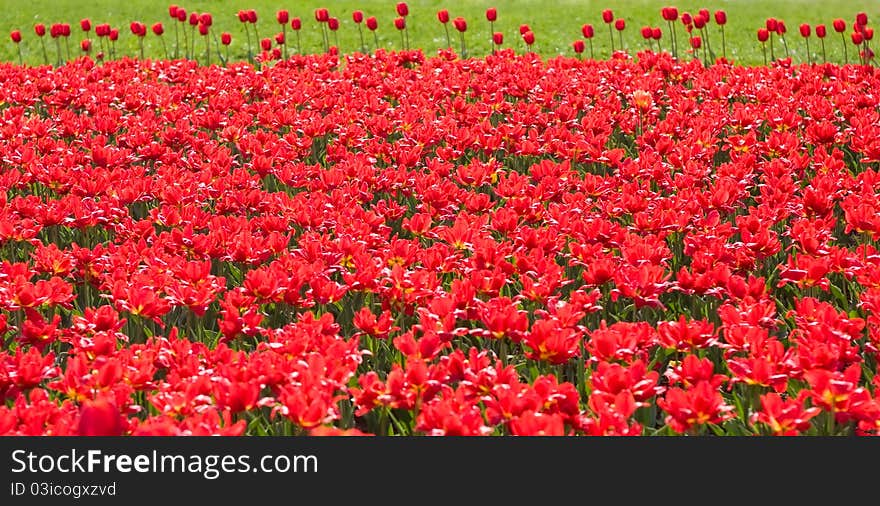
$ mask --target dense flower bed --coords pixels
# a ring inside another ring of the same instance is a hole
[[[518,55],[507,49],[481,59],[380,50],[372,56],[298,55],[271,67],[201,66],[189,61],[111,61],[98,66],[86,57],[59,68],[0,65],[0,259],[0,434],[428,434],[660,435],[665,434],[876,434],[880,425],[880,398],[875,396],[880,320],[880,197],[880,74],[873,67],[848,65],[710,66],[647,52],[600,61]]]

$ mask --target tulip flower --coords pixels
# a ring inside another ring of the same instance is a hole
[[[581,56],[585,50],[585,45],[584,41],[579,39],[580,40],[575,40],[572,44],[573,51],[577,54],[580,59],[582,57]]]
[[[92,25],[90,19],[86,18],[85,18],[80,21],[80,26],[82,31],[85,32],[89,32],[91,29]]]
[[[843,48],[844,56],[844,64],[848,64],[847,45],[844,33],[846,29],[846,22],[842,19],[838,18],[832,21],[832,25],[835,31],[840,34]]]
[[[822,49],[823,63],[827,62],[825,46],[824,39],[827,35],[827,30],[825,24],[820,24],[815,26],[815,31],[817,38],[819,38]]]
[[[446,37],[447,44],[447,48],[451,47],[451,41],[449,32],[448,25],[450,18],[448,10],[442,9],[437,12],[437,17],[440,23],[443,24]]]
[[[163,47],[164,55],[167,60],[169,56],[168,51],[163,37],[162,36],[164,33],[164,27],[161,22],[157,22],[152,25],[151,29],[154,34],[159,37]]]
[[[11,39],[15,44],[17,48],[19,60],[19,64],[23,66],[23,59],[20,44],[22,40],[22,33],[18,30],[13,30],[10,34]]]
[[[492,42],[493,44],[493,52],[497,51],[496,50],[495,46],[496,46],[500,47],[503,43],[503,33],[501,32],[493,32]]]
[[[676,23],[679,18],[678,8],[671,6],[662,8],[660,13],[669,26],[671,34],[672,50],[673,57],[678,58],[678,53],[677,36],[675,28]]]
[[[302,50],[300,32],[302,27],[302,23],[301,18],[295,17],[290,20],[290,25],[291,29],[295,32],[297,40],[297,52],[302,54]]]
[[[281,46],[282,48],[282,55],[283,59],[287,59],[286,29],[289,21],[289,11],[283,9],[276,12],[276,18],[277,22],[281,25],[282,31],[282,35],[285,41]]]
[[[766,47],[766,43],[769,37],[769,31],[765,28],[761,28],[757,30],[757,37],[759,41],[762,45],[762,49],[764,60],[764,65],[768,64],[767,63]]]
[[[602,18],[608,27],[609,32],[609,36],[611,47],[611,52],[613,55],[614,49],[613,27],[612,24],[614,20],[614,15],[612,9],[605,9],[602,13]]]
[[[401,31],[401,35],[403,42],[403,47],[407,50],[409,50],[409,38],[408,29],[406,25],[405,18],[408,16],[409,12],[408,6],[406,2],[398,2],[396,5],[396,10],[398,15],[398,19],[404,19],[404,22],[402,24],[402,28],[397,29]],[[399,21],[395,20],[395,27],[398,27],[398,22]]]
[[[92,44],[90,39],[83,39],[80,44],[81,49],[83,53],[88,54],[91,52]]]
[[[399,16],[394,19],[394,24],[395,28],[399,31],[401,39],[401,49],[407,49],[405,39],[404,32],[406,25],[405,17]]]
[[[725,10],[717,10],[714,14],[714,18],[716,23],[720,29],[722,41],[722,54],[726,61],[726,41],[724,27],[727,21],[727,16]]]
[[[368,29],[373,33],[375,49],[378,50],[379,43],[378,38],[376,32],[378,25],[377,19],[373,16],[366,19],[365,23]]]
[[[584,38],[588,40],[590,48],[590,58],[594,59],[593,43],[592,40],[594,36],[594,29],[593,25],[589,24],[584,24],[582,27],[582,34]]]
[[[624,46],[622,37],[622,33],[625,28],[625,20],[622,18],[617,18],[614,23],[614,27],[617,31],[619,36],[619,41],[620,45],[619,48],[622,52],[624,50]]]
[[[489,33],[492,34],[493,40],[495,32],[494,29],[494,23],[497,19],[497,10],[495,7],[491,7],[486,10],[485,14],[486,18],[490,25],[489,29]],[[494,51],[494,42],[493,44],[493,53]]]
[[[363,35],[362,26],[363,21],[364,17],[363,11],[355,10],[352,14],[352,18],[354,22],[357,26],[360,40],[360,47],[362,53],[366,52],[366,48]]]
[[[229,61],[229,47],[232,41],[232,35],[228,32],[223,32],[220,36],[220,43],[224,46],[225,50],[225,61],[224,63]]]
[[[811,34],[811,27],[808,23],[804,23],[799,26],[799,30],[800,34],[804,39],[806,45],[806,49],[808,58],[808,63],[811,64],[812,62],[810,50],[809,45],[809,38]]]
[[[403,2],[398,2],[396,5],[396,9],[398,16],[402,17],[406,17],[409,13],[408,7],[407,3]]]
[[[467,25],[466,20],[462,17],[456,17],[453,21],[453,25],[458,32],[459,32],[461,53],[462,58],[467,58],[467,50],[465,42],[465,38],[464,34],[467,29]]]
[[[522,33],[523,40],[527,47],[530,52],[531,48],[535,41],[535,37],[534,33],[530,30],[523,34]]]
[[[338,51],[339,46],[338,37],[338,31],[340,24],[339,19],[331,16],[327,22],[327,29],[333,32],[334,38],[334,44]]]

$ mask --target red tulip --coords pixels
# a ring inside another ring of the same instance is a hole
[[[818,25],[817,24],[815,28],[816,36],[819,38],[825,38],[827,34],[826,27],[823,23]]]
[[[261,44],[261,48],[265,51],[269,51],[272,47],[272,43],[271,39],[267,38],[262,38],[260,44]]]
[[[693,19],[692,15],[688,12],[685,12],[681,14],[681,20],[684,25],[690,25],[693,23]]]
[[[91,31],[91,21],[87,18],[80,20],[80,24],[82,31],[87,32]]]
[[[61,26],[61,35],[65,37],[69,37],[71,33],[71,29],[69,24],[67,23],[63,23],[59,26]]]
[[[11,38],[13,42],[17,44],[21,42],[22,38],[22,33],[18,30],[13,30],[10,35]]]
[[[153,24],[151,28],[152,28],[152,32],[156,35],[159,36],[163,35],[164,31],[164,28],[161,22],[156,22],[158,23]]]
[[[589,39],[594,37],[594,27],[590,24],[584,24],[582,27],[582,33],[583,37]]]
[[[444,9],[442,9],[437,12],[438,21],[444,24],[445,24],[449,22],[450,18],[448,10]]]
[[[226,46],[230,45],[232,40],[232,35],[228,32],[223,32],[220,37],[221,43]]]
[[[844,20],[839,18],[834,20],[832,24],[835,31],[839,33],[845,32],[846,28],[846,24]]]
[[[34,25],[34,31],[37,36],[41,37],[45,36],[46,32],[46,28],[44,24],[40,23],[38,23]]]
[[[780,35],[784,35],[785,34],[787,30],[784,21],[778,19],[777,24],[776,33]]]
[[[277,45],[283,45],[285,42],[285,34],[282,32],[278,32],[275,36],[274,38]]]
[[[698,15],[703,18],[707,24],[710,18],[710,13],[708,9],[704,8],[703,8],[698,11]]]
[[[209,26],[204,24],[199,24],[198,27],[198,31],[200,35],[204,36],[208,35],[209,31]]]
[[[866,13],[864,12],[859,12],[856,16],[856,23],[861,26],[866,26],[868,22],[868,18]]]
[[[872,27],[865,27],[862,32],[861,32],[865,40],[869,41],[873,39],[873,35],[874,31]]]
[[[113,41],[117,41],[119,36],[119,30],[115,28],[112,28],[108,34],[108,36],[109,40]]]
[[[660,28],[655,26],[652,30],[652,38],[656,40],[660,40],[662,37],[662,32]]]
[[[799,26],[799,31],[802,37],[806,38],[810,36],[811,32],[811,28],[809,24],[805,23],[804,23]]]
[[[370,17],[366,19],[366,25],[369,30],[374,31],[377,29],[378,25],[377,19],[373,16]]]
[[[78,432],[79,436],[121,436],[124,430],[123,418],[116,406],[106,399],[100,398],[95,400],[85,401],[80,409],[79,417]]]
[[[363,22],[364,16],[363,12],[359,10],[355,10],[352,14],[352,18],[355,23],[359,24]]]
[[[289,22],[289,11],[285,10],[279,10],[276,14],[277,23],[285,25]]]
[[[256,11],[252,9],[246,11],[247,17],[249,23],[254,24],[256,23],[258,19]]]
[[[200,20],[200,16],[195,12],[191,12],[189,16],[188,21],[191,26],[195,26],[199,24]]]
[[[486,17],[488,21],[493,22],[497,20],[497,9],[493,7],[491,7],[486,10]]]
[[[169,15],[172,18],[176,19],[177,17],[177,12],[179,8],[180,7],[174,4],[171,4],[168,9]]]
[[[863,43],[864,39],[862,33],[858,32],[853,32],[851,35],[851,39],[853,44],[856,45],[860,45]]]
[[[577,40],[573,42],[572,46],[575,53],[580,54],[584,52],[585,50],[585,44],[583,40]]]
[[[403,30],[405,27],[405,18],[403,17],[398,17],[394,19],[394,26],[399,30]]]
[[[770,18],[766,19],[765,26],[769,33],[770,32],[776,32],[778,27],[778,22],[775,18]]]
[[[409,12],[408,9],[408,5],[404,2],[398,2],[396,5],[396,10],[399,16],[403,17],[407,16]]]
[[[85,39],[81,41],[80,45],[83,52],[88,53],[91,51],[91,40],[87,39]]]
[[[465,19],[462,17],[457,17],[453,20],[453,24],[456,30],[460,32],[465,32],[467,28],[467,24]]]
[[[721,25],[725,25],[727,21],[726,11],[722,10],[718,10],[714,13],[714,17],[716,24]]]
[[[669,21],[676,21],[678,18],[678,11],[676,7],[670,7],[665,7],[661,10],[661,14],[664,20]]]
[[[324,8],[319,8],[315,10],[315,17],[316,21],[321,22],[327,22],[329,19],[329,13],[328,9]]]
[[[698,15],[693,18],[693,24],[695,28],[699,30],[705,27],[706,23],[706,21],[704,17],[700,15]]]
[[[702,46],[702,42],[701,37],[697,36],[695,37],[691,37],[690,40],[691,47],[694,49],[698,49]]]
[[[299,17],[295,17],[293,18],[292,18],[290,23],[293,30],[298,31],[301,29],[302,25],[301,19]]]
[[[610,9],[604,9],[602,13],[602,17],[604,22],[607,23],[611,23],[614,19],[613,11]]]
[[[614,26],[616,30],[621,31],[625,29],[625,21],[623,18],[619,18],[614,22]]]
[[[244,23],[248,22],[248,16],[247,11],[243,10],[239,10],[237,14],[238,18],[240,22]]]
[[[757,37],[760,42],[766,42],[769,38],[769,32],[770,31],[765,28],[760,28],[757,32]]]
[[[179,8],[177,12],[177,18],[179,22],[185,22],[187,19],[187,15],[185,9],[181,8]]]
[[[534,33],[530,30],[523,34],[523,39],[526,45],[531,46],[535,41],[535,37]]]
[[[494,44],[499,46],[503,44],[503,33],[501,32],[494,32],[493,35],[493,42]]]
[[[644,39],[651,39],[652,37],[652,28],[648,26],[643,26],[641,29],[641,34]]]
[[[519,28],[519,31],[521,35],[531,30],[528,24],[521,24]]]
[[[338,30],[338,29],[340,25],[339,19],[335,17],[330,17],[327,21],[329,30],[334,31]]]

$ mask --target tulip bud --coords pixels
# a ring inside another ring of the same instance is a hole
[[[693,24],[693,19],[692,15],[688,12],[685,12],[681,14],[681,20],[684,25],[689,25]]]
[[[444,24],[445,24],[449,22],[450,18],[448,10],[444,9],[442,9],[437,12],[438,21]]]
[[[117,41],[119,36],[119,30],[115,28],[112,28],[108,34],[108,37],[110,41]]]
[[[761,28],[757,30],[757,37],[759,41],[763,43],[769,40],[769,31],[765,28]]]
[[[274,38],[277,45],[284,45],[285,43],[285,36],[283,32],[278,32],[275,36]]]
[[[577,40],[573,42],[572,46],[575,53],[580,54],[584,52],[585,48],[585,44],[583,40]]]
[[[651,39],[652,37],[652,31],[651,27],[647,26],[643,26],[641,29],[641,34],[644,39]]]
[[[177,18],[179,22],[185,22],[187,19],[187,15],[185,9],[181,8],[177,10]]]
[[[289,12],[286,10],[279,10],[276,14],[276,19],[278,23],[284,25],[288,23],[289,21]]]
[[[91,22],[89,19],[85,18],[80,21],[80,25],[83,32],[88,32],[91,30]]]
[[[696,29],[701,29],[705,27],[706,23],[706,22],[702,15],[698,15],[693,18],[693,24]]]
[[[231,34],[227,32],[223,32],[220,37],[221,42],[223,45],[228,46],[231,44],[232,38]]]
[[[655,26],[652,30],[652,38],[656,40],[661,40],[662,36],[662,32],[660,28]]]
[[[369,30],[374,31],[378,28],[378,24],[377,19],[373,16],[372,16],[366,19],[366,25]]]
[[[85,39],[80,42],[81,50],[85,53],[89,53],[91,50],[91,42],[89,39]]]
[[[718,10],[714,13],[714,17],[716,24],[721,25],[725,25],[727,21],[727,16],[725,11],[723,10]]]
[[[700,37],[696,36],[697,37],[691,37],[690,42],[692,48],[694,49],[698,49],[702,46],[702,41]]]
[[[256,11],[252,9],[246,11],[248,23],[254,24],[257,22],[258,18]]]
[[[614,22],[614,26],[616,30],[621,31],[625,29],[625,21],[623,18],[619,18]]]
[[[15,43],[17,44],[21,42],[22,38],[22,33],[18,30],[13,30],[10,34],[11,40]]]
[[[37,36],[41,37],[45,36],[46,32],[46,28],[44,24],[40,23],[38,23],[34,25],[34,31]]]
[[[486,10],[486,16],[487,20],[491,22],[495,22],[497,19],[497,9],[493,7],[491,7]]]
[[[584,24],[582,27],[582,33],[583,37],[588,39],[593,38],[595,33],[594,31],[594,27],[590,24]]]
[[[846,27],[846,22],[842,19],[838,18],[838,19],[833,20],[832,25],[834,29],[837,33],[841,33],[845,31]]]
[[[523,34],[523,39],[526,45],[530,46],[534,44],[535,40],[535,36],[533,32],[530,30]]]
[[[408,5],[404,2],[400,2],[396,4],[396,10],[399,16],[402,17],[406,17],[409,13],[408,9]]]
[[[244,23],[248,22],[248,18],[247,11],[243,10],[239,10],[237,14],[238,18],[240,22]]]
[[[866,26],[868,22],[868,18],[866,13],[864,12],[859,12],[856,16],[856,23],[861,26]]]
[[[503,33],[501,32],[494,32],[493,35],[493,42],[494,44],[499,46],[503,44]]]
[[[398,17],[394,19],[394,26],[399,30],[403,30],[405,27],[405,18],[401,17]]]
[[[465,32],[467,28],[467,24],[465,19],[462,17],[457,17],[453,20],[453,24],[456,30],[460,32]]]
[[[778,21],[774,18],[768,18],[765,23],[765,26],[769,33],[770,32],[776,32],[778,27]]]
[[[851,39],[853,44],[856,45],[861,45],[864,40],[862,33],[858,32],[853,32],[851,35]]]
[[[827,34],[826,26],[823,24],[818,24],[820,25],[816,25],[815,29],[816,35],[819,38],[825,38]]]
[[[159,36],[163,35],[164,31],[164,28],[161,22],[158,22],[153,25],[152,26],[152,31],[155,35]]]
[[[301,29],[302,25],[301,19],[299,17],[295,17],[293,18],[292,18],[290,23],[293,30],[298,31]]]
[[[169,11],[168,9],[169,15],[170,17],[176,19],[177,17],[177,11],[179,8],[179,6],[173,4],[169,6]]]
[[[188,21],[191,26],[195,26],[199,24],[200,19],[199,15],[195,12],[192,12],[189,16]]]
[[[264,39],[261,39],[260,43],[262,50],[267,51],[271,50],[272,46],[272,42],[271,39],[267,38],[262,38]]]
[[[610,9],[607,9],[603,10],[602,15],[603,20],[606,24],[611,23],[614,19],[613,11]]]
[[[355,10],[352,14],[352,18],[355,23],[359,24],[363,22],[364,16],[363,12],[359,10]]]
[[[676,7],[670,7],[665,7],[661,10],[661,14],[664,20],[669,21],[676,21],[678,18],[678,11]]]
[[[698,11],[698,15],[703,18],[705,23],[709,23],[708,22],[710,18],[710,13],[708,9],[704,8],[703,8]]]
[[[335,17],[329,17],[327,21],[329,30],[334,31],[338,30],[339,26],[340,26],[339,19]]]
[[[528,31],[530,31],[530,28],[528,24],[521,24],[519,28],[519,31],[521,35],[527,32]]]
[[[811,34],[811,28],[809,24],[805,23],[804,23],[799,26],[799,31],[801,36],[805,38],[808,38]]]

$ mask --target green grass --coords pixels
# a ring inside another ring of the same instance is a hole
[[[465,36],[469,55],[482,56],[491,50],[489,26],[484,14],[487,7],[494,6],[499,10],[495,30],[504,33],[504,47],[511,47],[520,52],[525,49],[518,27],[528,23],[537,37],[533,50],[545,56],[572,55],[571,43],[581,37],[581,26],[588,22],[595,26],[594,50],[596,58],[607,58],[610,51],[608,27],[602,21],[601,10],[612,7],[616,16],[625,18],[624,45],[633,54],[647,45],[639,33],[644,24],[663,28],[662,48],[669,49],[668,27],[659,15],[662,6],[675,5],[682,11],[695,12],[704,6],[712,12],[718,9],[727,11],[728,23],[725,29],[728,57],[743,65],[763,64],[761,47],[756,38],[756,31],[769,16],[784,20],[787,28],[786,41],[795,62],[806,61],[805,45],[797,30],[800,23],[826,23],[830,33],[825,42],[829,61],[842,61],[843,53],[840,36],[831,29],[831,20],[839,16],[851,24],[857,11],[867,12],[871,26],[880,15],[880,4],[867,0],[839,0],[835,2],[816,2],[808,0],[716,0],[712,2],[635,0],[596,2],[557,1],[549,5],[539,0],[478,1],[463,2],[414,0],[408,2],[410,14],[407,20],[411,48],[423,48],[428,55],[447,45],[443,27],[435,17],[438,9],[447,8],[451,17],[462,16],[469,22]],[[33,64],[43,63],[39,40],[32,31],[35,23],[67,22],[71,24],[70,50],[72,55],[79,54],[79,42],[84,37],[78,20],[88,17],[95,24],[107,22],[120,29],[118,52],[134,56],[138,54],[138,43],[128,28],[131,20],[139,20],[149,26],[159,20],[165,25],[168,48],[173,49],[174,29],[166,8],[173,2],[149,0],[0,0],[0,30],[5,38],[0,47],[0,61],[18,61],[18,54],[8,35],[11,30],[20,28],[24,37],[21,47],[25,62]],[[358,30],[350,15],[356,8],[377,17],[379,24],[377,32],[380,46],[390,49],[401,49],[401,36],[394,27],[395,1],[314,1],[284,2],[265,0],[193,0],[176,2],[189,11],[210,12],[215,20],[211,31],[232,33],[231,59],[244,59],[247,54],[245,34],[236,16],[239,9],[254,8],[259,15],[258,28],[261,37],[271,36],[280,31],[274,13],[283,7],[303,20],[301,39],[304,52],[321,52],[323,45],[314,14],[315,7],[325,7],[342,23],[337,34],[341,52],[351,52],[360,49]],[[144,42],[146,57],[164,57],[162,45],[156,36],[149,32]],[[721,56],[720,28],[712,21],[708,27],[712,48]],[[810,46],[815,59],[822,60],[819,40],[812,36]],[[46,40],[50,62],[55,58],[55,42],[47,35]],[[453,48],[459,49],[459,35],[449,23]],[[204,59],[205,40],[197,36],[198,55]],[[686,42],[683,25],[677,25],[680,46]],[[373,49],[373,36],[364,28],[368,49]],[[292,51],[297,40],[288,28],[288,41]],[[776,40],[777,56],[785,56],[781,41]],[[854,47],[849,47],[849,58],[854,59]]]

